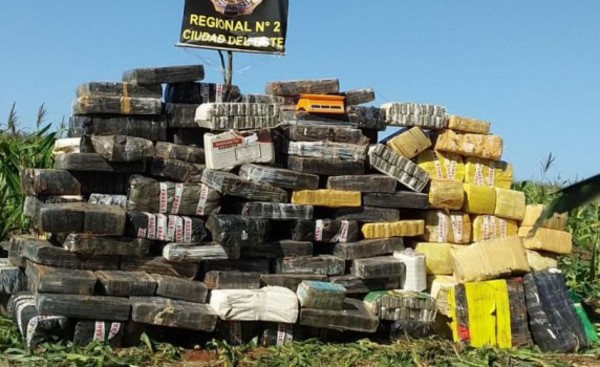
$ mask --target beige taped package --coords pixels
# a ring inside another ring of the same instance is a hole
[[[522,226],[534,226],[537,220],[541,215],[544,210],[545,210],[546,206],[541,204],[536,205],[526,205],[524,217],[521,223]],[[552,217],[546,220],[540,227],[564,231],[566,228],[568,217],[568,213],[564,213],[560,214],[555,213]]]
[[[450,255],[450,251],[453,245],[449,243],[418,242],[415,247],[416,252],[425,255],[427,274],[434,275],[450,275],[453,273]]]
[[[545,256],[536,251],[530,250],[526,250],[528,262],[532,270],[539,271],[549,268],[557,268],[558,264],[557,260],[551,257]]]
[[[430,211],[422,212],[422,216],[425,221],[425,230],[422,239],[427,242],[467,244],[471,242],[471,222],[468,214],[460,212]]]
[[[465,161],[465,171],[464,182],[478,185],[489,186],[493,186],[506,189],[510,189],[513,182],[513,168],[512,164],[502,161],[484,159],[472,157],[468,157]]]
[[[498,160],[501,158],[503,149],[503,141],[501,137],[496,135],[488,135],[464,133],[458,133],[451,130],[445,130],[437,136],[434,150],[451,152],[460,154],[466,156],[471,156],[494,160]]]
[[[493,215],[496,207],[496,190],[492,187],[484,186],[480,186],[472,184],[464,184],[465,197],[463,211],[472,214]]]
[[[454,275],[458,281],[462,283],[489,280],[510,275],[516,275],[526,273],[530,270],[522,240],[519,236],[512,236],[499,239],[493,239],[476,242],[468,246],[458,246],[451,249],[451,253]]]
[[[511,219],[519,221],[522,220],[525,214],[525,194],[520,191],[511,190],[499,188],[496,188],[496,203],[494,215],[503,218]]]
[[[486,121],[452,115],[449,118],[449,123],[448,128],[452,130],[469,133],[488,135],[490,131],[491,124]]]
[[[518,235],[523,238],[524,245],[527,249],[545,251],[558,254],[570,254],[572,251],[572,235],[568,232],[545,228],[538,228],[533,237],[528,237],[532,227],[528,226],[521,226],[518,231]]]
[[[462,157],[458,154],[445,152],[438,152],[431,150],[426,150],[417,156],[416,161],[417,165],[428,173],[431,178],[446,179],[456,180],[461,182],[464,180],[465,168]]]
[[[513,220],[500,218],[492,215],[479,215],[472,218],[472,237],[474,242],[483,240],[499,238],[517,235],[519,226],[517,222]]]
[[[329,190],[323,189],[321,190],[306,190],[294,191],[291,200],[292,204],[310,205],[335,208],[342,207],[361,207],[361,193],[359,192],[335,190]]]
[[[428,289],[430,289],[430,294],[435,300],[438,311],[441,315],[448,316],[450,309],[448,301],[448,294],[450,290],[459,284],[453,276],[439,275],[435,276],[428,276]]]
[[[386,145],[396,153],[407,158],[412,159],[430,147],[431,147],[432,143],[430,139],[424,131],[419,127],[416,126],[401,133],[388,141]]]
[[[455,210],[459,210],[462,208],[464,201],[464,193],[463,184],[459,181],[444,179],[432,179],[428,196],[429,200],[430,208],[434,209]]]
[[[362,232],[365,239],[399,237],[410,237],[422,235],[424,232],[424,220],[404,220],[402,221],[379,223],[368,223],[363,225]]]

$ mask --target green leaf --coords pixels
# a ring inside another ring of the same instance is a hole
[[[140,339],[143,343],[150,351],[155,352],[155,350],[152,342],[146,333],[143,333],[140,338]]]

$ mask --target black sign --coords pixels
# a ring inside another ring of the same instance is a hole
[[[288,0],[186,0],[179,46],[195,47],[266,53],[281,54],[285,53],[285,45],[287,26]]]

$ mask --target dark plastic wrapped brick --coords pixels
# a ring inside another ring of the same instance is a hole
[[[120,322],[100,321],[80,320],[75,325],[73,343],[77,346],[85,346],[93,342],[97,342],[104,343],[114,348],[120,348],[121,346],[125,331],[125,324]]]
[[[196,110],[199,104],[191,104],[169,103],[165,103],[165,114],[167,118],[167,124],[170,129],[179,128],[194,128],[198,126],[194,121]]]
[[[23,215],[28,218],[32,220],[32,225],[36,225],[39,221],[39,213],[42,208],[47,204],[71,203],[76,202],[84,202],[84,197],[77,195],[79,196],[26,196],[23,205]]]
[[[35,297],[32,295],[15,296],[14,303],[15,320],[18,326],[20,332],[24,339],[27,348],[32,348],[46,342],[53,343],[71,338],[71,325],[68,318],[60,316],[56,316],[42,315],[37,311]]]
[[[256,289],[260,288],[260,274],[256,272],[221,271],[208,271],[204,277],[204,282],[208,289]]]
[[[351,274],[363,279],[388,278],[404,276],[405,270],[405,266],[401,261],[390,256],[385,257],[378,257],[363,259],[355,259],[352,263]]]
[[[371,239],[363,240],[355,242],[340,243],[336,244],[333,250],[334,255],[346,260],[350,260],[373,257],[394,253],[396,251],[402,251],[404,248],[404,242],[402,238],[398,237],[392,237],[394,238]]]
[[[413,339],[424,339],[432,335],[432,324],[428,322],[419,321],[415,320],[399,320],[390,322],[389,329],[389,336],[391,340],[399,340],[407,337]]]
[[[355,331],[369,333],[375,333],[379,324],[379,319],[366,309],[362,301],[353,299],[345,299],[342,310],[332,310],[310,309],[307,308],[301,309],[298,323],[302,325],[329,329],[349,331]]]
[[[276,323],[264,323],[264,328],[260,340],[260,344],[262,347],[277,346],[282,346],[297,340],[301,339],[299,330],[300,328],[294,324]]]
[[[166,142],[157,142],[155,145],[155,157],[163,159],[173,159],[178,160],[189,163],[201,164],[205,164],[205,153],[204,149],[200,148],[183,145],[179,145]]]
[[[199,83],[190,82],[186,83],[181,83],[167,84],[165,91],[165,102],[169,103],[198,104],[216,102],[241,102],[242,97],[239,87],[235,85],[227,86],[227,85],[211,83]]]
[[[93,204],[111,205],[115,205],[127,210],[127,195],[118,195],[96,194],[91,194],[88,200],[88,203]]]
[[[524,276],[524,286],[531,331],[535,343],[542,351],[566,353],[572,352],[578,348],[584,348],[588,343],[583,327],[568,296],[564,276],[556,269],[550,269],[540,272],[535,272]]]
[[[25,290],[27,286],[27,279],[25,275],[22,270],[18,267],[10,264],[8,259],[0,259],[0,294],[14,294]]]
[[[73,174],[65,170],[45,169],[31,169],[25,169],[20,172],[20,178],[22,190],[25,195],[34,196],[50,196],[77,195],[81,195],[81,184]]]
[[[128,200],[128,210],[156,213],[180,215],[205,216],[216,214],[220,208],[220,201],[221,195],[215,190],[210,188],[206,185],[198,183],[180,183],[165,181],[161,182],[144,176],[135,175],[130,178],[130,184]]]
[[[80,137],[84,135],[124,135],[143,138],[155,141],[164,141],[167,137],[167,124],[164,116],[137,116],[106,115],[102,116],[70,116],[69,123],[68,137]]]
[[[233,196],[255,201],[284,202],[288,202],[288,193],[282,189],[276,187],[266,183],[256,183],[231,173],[207,169],[202,172],[202,182],[225,195]]]
[[[240,167],[239,175],[244,178],[254,182],[268,183],[274,186],[286,189],[317,189],[319,184],[319,176],[312,174],[308,174],[286,169],[274,167],[251,164],[245,164]]]
[[[264,242],[265,238],[269,229],[269,221],[265,219],[250,218],[239,215],[213,215],[208,218],[206,225],[211,234],[214,241],[222,245],[226,248],[231,247],[237,247],[241,248],[250,247],[254,244]]]
[[[220,340],[226,341],[228,345],[235,346],[244,345],[248,343],[253,339],[259,337],[260,333],[260,322],[252,321],[225,321],[219,320],[216,328],[216,332]]]
[[[351,220],[320,219],[315,221],[309,220],[302,220],[296,221],[292,233],[292,239],[299,241],[310,241],[336,243],[351,242],[358,240],[359,228],[357,221]]]
[[[511,329],[512,345],[516,347],[524,346],[528,346],[533,344],[532,338],[529,329],[527,309],[522,278],[515,278],[506,280],[509,298],[509,302],[511,322]]]
[[[150,175],[163,179],[171,180],[179,182],[199,182],[205,166],[200,164],[190,163],[174,159],[169,159],[157,158],[152,160],[149,171]]]
[[[313,206],[309,205],[305,205],[284,203],[260,202],[249,202],[244,205],[241,214],[244,216],[255,218],[261,218],[273,220],[292,220],[301,219],[310,220],[313,216]]]
[[[205,225],[202,219],[192,217],[160,214],[155,214],[144,212],[128,212],[127,232],[129,236],[134,237],[160,241],[187,243],[197,243],[202,241],[207,235]]]
[[[111,135],[107,136],[97,135],[84,135],[81,139],[80,149],[81,153],[96,153],[109,162],[134,162],[148,159],[154,157],[154,146],[152,141],[147,139],[122,135]]]
[[[303,274],[334,275],[341,275],[344,273],[346,265],[344,260],[331,255],[323,255],[314,257],[308,256],[291,258],[277,259],[276,268],[276,273],[283,274]]]

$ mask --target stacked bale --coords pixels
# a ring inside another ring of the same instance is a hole
[[[237,87],[198,82],[205,76],[201,65],[131,70],[120,83],[88,83],[78,88],[69,130],[70,141],[57,143],[55,170],[23,170],[21,177],[26,199],[25,211],[35,225],[38,237],[13,237],[9,247],[10,268],[0,268],[3,292],[16,293],[24,289],[24,275],[36,313],[61,318],[43,327],[81,344],[96,339],[116,346],[144,328],[164,327],[213,333],[235,345],[259,336],[263,345],[282,344],[300,338],[324,334],[324,330],[369,334],[381,329],[394,339],[406,334],[420,338],[431,334],[436,318],[449,316],[456,340],[474,345],[514,346],[530,343],[524,290],[519,280],[496,280],[502,277],[520,276],[530,271],[525,248],[563,253],[571,250],[546,246],[547,236],[524,241],[521,237],[534,217],[521,192],[511,191],[512,165],[501,161],[502,139],[490,134],[489,122],[447,115],[442,106],[408,103],[388,103],[378,108],[361,106],[375,99],[371,88],[341,92],[338,79],[269,82],[265,94],[243,95]],[[324,111],[329,100],[344,101],[343,109],[329,114],[298,111],[298,100],[309,98]],[[476,313],[493,301],[499,312],[490,319]],[[403,128],[379,143],[376,136],[389,125]],[[469,313],[482,322],[469,324]],[[478,295],[491,294],[485,302]],[[497,323],[502,329],[490,331]]]
[[[513,178],[512,164],[501,161],[502,138],[490,134],[489,122],[455,116],[449,116],[446,127],[434,119],[436,107],[413,106],[393,103],[386,106],[391,120],[402,126],[419,126],[429,128],[434,139],[433,150],[424,150],[416,159],[417,164],[431,175],[429,191],[429,208],[438,210],[416,214],[426,219],[426,230],[421,242],[415,245],[416,250],[426,256],[427,270],[431,277],[429,282],[432,294],[437,300],[441,316],[448,316],[455,340],[473,346],[494,345],[507,348],[532,343],[527,322],[526,307],[521,278],[510,278],[528,273],[531,269],[540,270],[557,265],[531,249],[564,254],[571,253],[571,237],[564,231],[566,216],[558,216],[544,224],[545,228],[530,239],[527,235],[544,207],[525,205],[525,195],[511,189]],[[495,312],[491,315],[479,315],[480,310],[489,308],[480,302],[494,302]],[[387,142],[388,146],[395,147],[401,134]],[[411,134],[414,127],[402,134]]]
[[[530,234],[533,227],[537,220],[545,209],[545,205],[526,205],[525,214],[518,230],[518,235],[523,238],[524,243],[527,250],[527,255],[532,269],[540,271],[549,268],[555,268],[557,265],[556,257],[560,255],[570,254],[572,251],[572,237],[570,233],[566,232],[566,224],[568,217],[568,213],[558,214],[554,214],[553,217],[545,221],[532,237]]]
[[[69,129],[70,143],[76,142],[72,150],[59,141],[55,150],[55,170],[28,169],[21,172],[21,181],[26,197],[25,214],[31,218],[39,237],[13,237],[10,243],[11,260],[24,267],[36,309],[41,315],[55,315],[66,318],[70,332],[61,336],[83,344],[97,339],[118,347],[122,342],[127,323],[156,325],[211,332],[215,327],[218,315],[206,304],[208,291],[203,283],[195,281],[200,265],[186,261],[189,249],[178,252],[181,247],[190,247],[206,238],[205,216],[218,212],[220,193],[198,183],[204,166],[205,156],[201,147],[177,145],[167,139],[185,118],[185,108],[169,102],[193,103],[189,86],[196,85],[203,89],[204,68],[200,65],[138,69],[124,73],[122,83],[89,82],[78,87]],[[169,103],[163,104],[163,84],[168,84],[165,98]],[[205,251],[224,251],[209,245]],[[171,262],[170,258],[185,259],[180,262]]]

